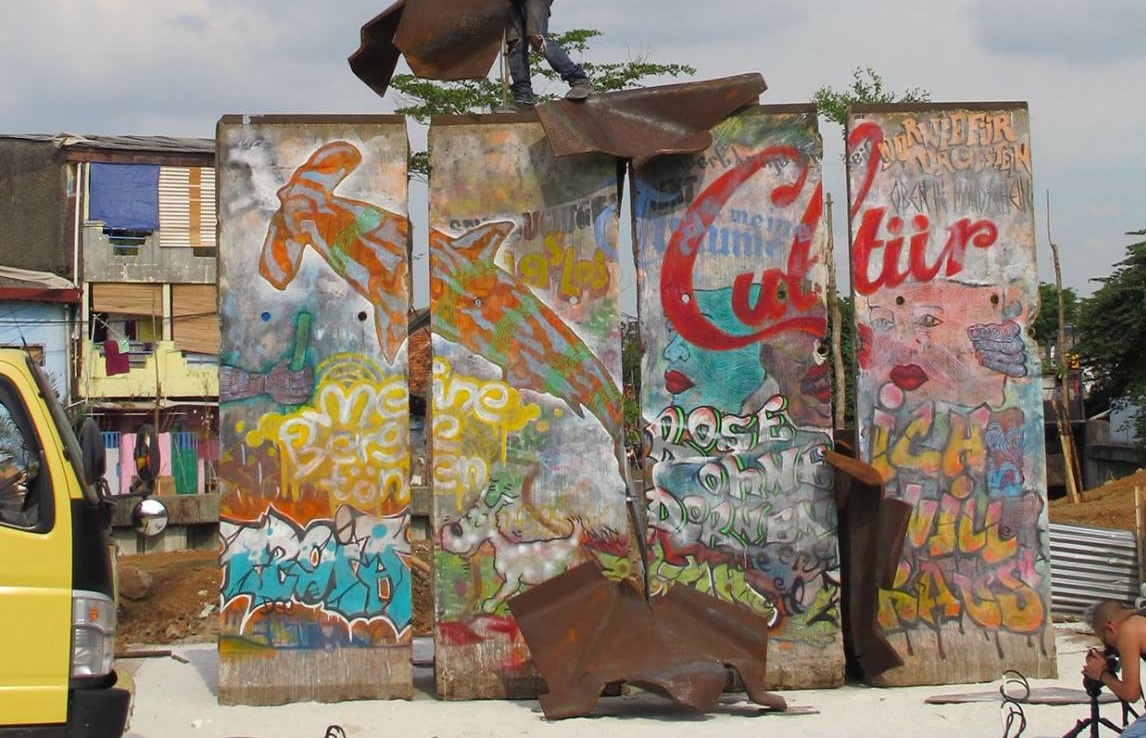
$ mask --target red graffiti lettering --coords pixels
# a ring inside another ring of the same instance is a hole
[[[927,249],[930,237],[929,219],[920,213],[912,219],[916,232],[911,235],[908,248],[908,267],[901,271],[900,264],[904,238],[901,234],[902,220],[895,216],[888,220],[886,230],[891,237],[885,240],[877,238],[887,210],[885,207],[873,207],[865,211],[852,248],[855,289],[862,294],[870,294],[882,287],[896,287],[909,277],[918,282],[931,281],[942,269],[948,278],[962,272],[964,255],[968,246],[987,248],[995,244],[998,237],[997,227],[990,221],[965,218],[948,227],[947,239],[942,250],[930,264],[927,260]],[[871,278],[869,268],[882,248],[882,263],[878,275]]]
[[[818,297],[814,288],[807,283],[807,275],[817,259],[810,250],[822,213],[822,185],[818,185],[812,195],[793,240],[786,269],[766,269],[759,278],[760,289],[755,300],[751,301],[751,291],[756,281],[753,273],[739,275],[733,282],[732,306],[734,315],[748,328],[760,328],[753,332],[735,335],[722,330],[701,313],[693,285],[693,272],[701,243],[710,226],[728,201],[745,182],[768,164],[784,160],[798,162],[802,169],[795,183],[776,187],[771,194],[773,205],[784,206],[792,204],[806,185],[810,164],[801,151],[791,147],[771,147],[744,160],[714,181],[692,204],[670,239],[664,259],[661,277],[662,304],[668,321],[683,338],[697,347],[713,350],[728,350],[742,347],[783,331],[796,330],[821,335],[826,329],[825,318],[798,315],[816,304]]]
[[[962,219],[947,227],[947,239],[940,253],[929,263],[927,256],[931,224],[926,215],[918,214],[912,218],[913,231],[908,239],[906,268],[901,264],[904,245],[903,220],[895,215],[884,223],[887,207],[872,207],[864,211],[852,245],[853,279],[856,291],[867,296],[882,287],[894,288],[909,278],[919,282],[930,281],[942,271],[949,278],[963,271],[964,254],[969,246],[984,249],[993,246],[998,240],[997,226],[989,220]],[[866,200],[881,162],[881,145],[885,137],[877,124],[867,122],[856,127],[849,136],[849,151],[853,152],[853,162],[862,149],[866,149],[867,158],[862,180],[850,208],[851,217],[855,218]],[[870,266],[878,263],[878,273],[872,277]]]

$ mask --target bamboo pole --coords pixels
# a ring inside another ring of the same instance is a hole
[[[846,378],[841,350],[842,336],[841,315],[838,292],[836,288],[836,268],[834,256],[833,211],[833,199],[829,192],[826,197],[826,225],[828,234],[827,257],[829,306],[831,318],[831,342],[833,361],[835,392],[833,402],[833,421],[835,429],[843,429],[846,424]]]
[[[1051,400],[1056,416],[1056,424],[1064,460],[1064,472],[1068,493],[1072,502],[1077,505],[1081,500],[1079,488],[1080,482],[1075,459],[1075,447],[1070,425],[1069,402],[1069,364],[1067,358],[1065,335],[1065,311],[1063,298],[1060,262],[1058,248],[1051,235],[1050,218],[1050,194],[1047,190],[1047,232],[1053,260],[1055,276],[1058,307],[1058,357],[1060,365],[1060,383],[1061,391]]]

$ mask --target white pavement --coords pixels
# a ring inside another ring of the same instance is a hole
[[[119,668],[135,674],[136,700],[128,738],[322,738],[331,724],[342,726],[348,738],[383,736],[399,738],[441,738],[520,735],[564,737],[621,735],[669,738],[687,734],[689,738],[756,736],[814,738],[888,737],[957,738],[997,737],[1005,735],[1001,701],[946,705],[925,704],[926,697],[961,692],[979,692],[997,688],[1000,683],[899,688],[874,688],[852,683],[838,689],[780,692],[794,709],[788,714],[762,712],[740,694],[730,694],[717,710],[702,716],[645,693],[602,699],[594,716],[547,722],[535,701],[444,702],[433,697],[433,677],[429,667],[415,667],[415,699],[408,701],[361,701],[330,704],[307,703],[272,707],[221,706],[217,703],[218,655],[213,643],[170,647],[188,663],[165,657],[119,661]],[[1056,625],[1059,678],[1030,681],[1031,687],[1082,688],[1080,671],[1085,650],[1094,641],[1075,624]],[[1022,738],[1062,737],[1090,712],[1088,705],[1047,706],[1023,704],[1027,725]],[[1118,704],[1103,704],[1101,714],[1119,723]],[[1114,732],[1102,727],[1100,736],[1114,736]]]

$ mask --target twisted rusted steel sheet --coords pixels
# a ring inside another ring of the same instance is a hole
[[[590,715],[605,685],[621,681],[641,687],[703,712],[715,707],[727,682],[726,666],[737,670],[750,700],[774,710],[786,710],[785,698],[764,690],[768,631],[766,621],[746,609],[684,586],[672,587],[666,594],[648,601],[628,583],[607,580],[594,563],[585,563],[510,599],[508,603],[549,691],[538,698],[547,719]]]
[[[537,113],[557,156],[597,151],[632,160],[637,168],[659,154],[700,152],[712,143],[708,130],[740,107],[757,102],[767,87],[759,72],[724,78],[597,94],[582,102],[558,101],[539,106]],[[360,48],[348,59],[353,72],[379,95],[386,93],[401,54],[415,75],[424,79],[453,80],[486,77],[498,55],[509,8],[509,0],[399,0],[362,27]]]
[[[361,28],[359,48],[349,57],[348,62],[355,75],[380,96],[384,96],[392,78],[401,52],[393,42],[406,5],[406,0],[399,1],[372,19]]]
[[[844,643],[847,660],[860,668],[864,679],[870,682],[888,670],[902,665],[903,661],[878,625],[878,593],[880,589],[892,587],[913,507],[905,501],[883,496],[883,478],[873,466],[854,457],[854,433],[837,428],[835,436],[836,451],[829,452],[825,460],[834,467],[843,594],[842,608]]]
[[[348,60],[355,74],[380,95],[384,95],[395,70],[399,54],[404,56],[413,73],[420,78],[438,80],[454,80],[486,77],[498,55],[509,10],[509,0],[399,0],[362,27],[360,47]]]
[[[537,113],[557,156],[598,152],[632,160],[637,169],[653,157],[664,154],[694,153],[705,150],[713,141],[708,130],[737,109],[757,102],[767,86],[759,72],[717,79],[651,87],[594,95],[580,102],[562,100],[538,106]]]

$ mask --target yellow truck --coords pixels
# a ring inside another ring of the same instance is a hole
[[[130,685],[119,679],[114,668],[116,621],[116,581],[110,529],[112,498],[103,479],[105,461],[102,436],[92,420],[85,420],[77,436],[43,371],[23,351],[0,348],[0,738],[63,736],[70,738],[120,738],[126,729],[133,694]],[[140,528],[160,528],[166,513],[153,498],[134,510]],[[136,462],[140,472],[137,488],[144,498],[158,458],[147,455],[156,451],[146,442]]]

